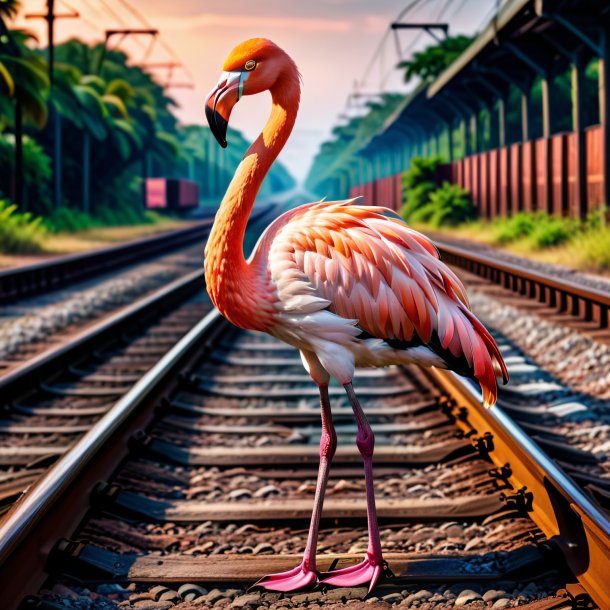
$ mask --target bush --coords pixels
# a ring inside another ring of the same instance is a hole
[[[101,223],[88,214],[82,212],[71,208],[63,207],[56,210],[48,217],[44,219],[44,223],[48,230],[54,233],[66,232],[70,233],[94,228],[101,225]]]
[[[47,213],[51,207],[50,197],[51,183],[51,160],[45,153],[41,145],[28,136],[23,137],[24,191],[25,199],[23,203],[28,209],[40,214]],[[15,139],[13,134],[0,135],[0,193],[9,196],[15,161]]]
[[[557,246],[567,242],[579,233],[579,227],[577,223],[571,219],[551,217],[543,214],[539,219],[529,237],[530,242],[534,248],[541,249]]]
[[[402,217],[411,221],[413,214],[430,203],[430,195],[436,190],[437,186],[435,182],[424,182],[412,188],[405,191],[405,203],[401,210]]]
[[[11,205],[6,201],[0,200],[0,251],[4,253],[18,254],[37,253],[43,250],[42,242],[43,242],[46,232],[42,223],[42,219],[38,217],[34,218],[30,213],[18,213],[15,205]]]
[[[474,210],[468,192],[459,186],[445,181],[441,187],[432,192],[428,203],[414,211],[411,215],[411,220],[422,222],[426,222],[435,227],[439,227],[444,225],[455,226],[472,219],[474,216]]]
[[[43,221],[45,226],[50,232],[57,233],[65,232],[69,233],[109,226],[125,226],[143,224],[155,224],[165,217],[155,212],[137,209],[128,205],[122,208],[114,209],[102,205],[94,216],[69,207],[63,207],[56,210]]]
[[[527,213],[518,213],[511,217],[499,220],[495,224],[495,231],[494,242],[498,244],[506,244],[528,236],[533,232],[535,225],[535,215]]]
[[[500,219],[495,222],[495,229],[494,242],[498,244],[503,245],[520,240],[526,239],[531,246],[537,249],[547,248],[560,245],[569,241],[581,231],[580,224],[572,219],[550,216],[544,212],[535,212],[533,213],[519,213],[507,219]]]
[[[406,220],[410,220],[415,211],[425,206],[429,203],[431,193],[437,189],[436,174],[439,166],[442,161],[440,157],[425,158],[417,157],[412,160],[410,168],[404,175],[403,182],[405,197],[404,205],[401,210],[401,214]]]

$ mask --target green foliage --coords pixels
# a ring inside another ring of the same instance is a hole
[[[44,219],[44,225],[50,232],[55,233],[65,232],[70,233],[94,228],[100,226],[100,223],[90,215],[73,208],[62,207],[53,211],[49,216]]]
[[[42,243],[46,232],[40,217],[35,218],[29,213],[20,213],[16,211],[16,205],[11,205],[5,200],[0,200],[0,252],[5,253],[18,254],[37,253],[42,251]]]
[[[432,194],[437,188],[437,183],[432,181],[425,181],[405,190],[405,203],[400,212],[403,218],[411,220],[414,213],[421,209],[430,203],[430,198]]]
[[[560,245],[568,242],[582,230],[579,223],[569,218],[561,218],[549,215],[543,212],[536,212],[532,213],[519,213],[509,218],[495,221],[494,226],[494,242],[500,245],[512,243],[520,240],[524,240],[535,249],[543,249]]]
[[[33,175],[25,177],[26,188],[25,207],[37,213],[49,214],[51,189],[48,167],[48,160],[55,142],[55,134],[51,125],[45,125],[51,104],[56,110],[63,135],[61,152],[63,199],[60,203],[72,212],[56,211],[48,221],[49,230],[77,230],[103,224],[128,224],[146,222],[148,217],[141,211],[142,175],[182,178],[191,177],[198,181],[202,192],[207,188],[207,196],[216,200],[220,198],[249,143],[234,130],[229,129],[231,151],[222,151],[207,129],[197,127],[185,138],[186,131],[179,127],[174,111],[176,104],[165,92],[164,87],[140,67],[132,64],[122,51],[108,51],[100,72],[101,45],[91,46],[75,38],[56,46],[53,99],[49,100],[48,66],[43,52],[34,49],[27,34],[7,28],[1,18],[3,14],[14,15],[15,0],[0,0],[0,31],[9,34],[0,36],[0,196],[11,196],[15,162],[15,150],[10,141],[12,134],[2,140],[2,131],[14,131],[15,106],[18,100],[23,111],[24,127],[28,135],[24,140],[25,170]],[[280,164],[275,164],[261,191],[284,190],[294,185],[293,179]],[[89,176],[92,217],[76,213],[82,202],[85,158],[89,159]]]
[[[437,156],[428,158],[416,157],[413,159],[409,168],[405,174],[404,185],[407,190],[426,182],[434,182],[435,180],[439,165],[442,163],[442,159]]]
[[[573,259],[581,261],[582,265],[586,268],[594,270],[610,271],[610,227],[599,226],[595,229],[591,229],[575,234],[569,245]]]
[[[73,208],[60,208],[44,219],[43,223],[47,230],[53,233],[70,233],[110,226],[129,226],[147,224],[155,224],[165,217],[157,213],[143,210],[128,206],[116,209],[105,206],[99,209],[95,216],[85,213]]]
[[[403,182],[405,197],[405,202],[400,212],[405,220],[413,222],[425,222],[437,227],[448,225],[453,226],[472,220],[474,211],[469,193],[458,185],[451,184],[445,180],[439,188],[437,181],[438,167],[443,162],[439,156],[428,158],[417,157],[413,159],[410,167],[403,177]]]
[[[429,201],[421,207],[413,211],[409,219],[416,222],[426,222],[434,227],[449,226],[456,226],[472,219],[474,215],[474,211],[470,197],[467,191],[459,186],[445,181],[439,188],[430,193]]]
[[[25,202],[30,210],[40,214],[45,213],[50,209],[49,193],[51,176],[51,160],[40,145],[32,138],[24,135],[23,142],[24,182],[25,188]],[[13,177],[15,161],[15,139],[12,133],[4,136],[0,135],[0,194],[8,196],[11,191],[11,182]]]
[[[543,249],[560,245],[567,242],[579,231],[579,227],[577,223],[571,219],[567,218],[550,217],[545,215],[539,217],[535,223],[534,228],[529,237],[530,242],[535,249]]]
[[[535,216],[527,213],[517,213],[511,217],[496,221],[494,227],[495,231],[494,238],[494,242],[501,245],[509,243],[528,236],[533,232],[535,224]]]
[[[454,62],[473,41],[473,37],[461,35],[448,37],[440,43],[428,46],[424,50],[414,53],[411,59],[402,62],[399,66],[405,69],[405,74],[404,78],[405,82],[411,81],[414,77],[418,77],[425,82],[430,81],[439,75],[452,63]]]
[[[411,219],[413,214],[418,210],[430,203],[430,196],[437,188],[436,176],[438,167],[442,161],[439,157],[424,158],[422,157],[417,157],[412,160],[410,167],[403,176],[403,182],[405,198],[404,206],[401,210],[401,215],[407,220]]]
[[[29,33],[19,30],[7,30],[0,14],[0,74],[0,130],[13,125],[14,119],[14,104],[19,103],[26,123],[40,128],[47,122],[48,110],[46,102],[49,90],[49,83],[44,60],[35,54],[26,44],[32,37]],[[0,2],[0,6],[5,3]]]

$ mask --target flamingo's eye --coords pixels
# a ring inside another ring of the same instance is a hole
[[[244,68],[247,71],[252,71],[256,66],[257,65],[255,60],[249,60],[245,63]]]

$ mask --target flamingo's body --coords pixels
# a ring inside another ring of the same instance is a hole
[[[470,310],[462,283],[439,259],[437,251],[426,237],[410,228],[389,209],[355,205],[353,201],[311,203],[284,213],[265,230],[248,262],[244,259],[242,247],[246,224],[260,183],[291,132],[299,105],[300,88],[297,67],[284,52],[268,40],[254,39],[236,47],[227,61],[220,82],[206,102],[206,112],[212,129],[222,145],[231,109],[241,96],[270,89],[273,101],[272,114],[264,130],[245,155],[221,204],[204,254],[207,290],[221,313],[238,326],[266,332],[299,349],[305,366],[320,389],[322,413],[321,463],[311,528],[303,563],[289,572],[264,578],[259,585],[273,590],[292,590],[316,583],[315,545],[329,467],[336,445],[327,389],[330,376],[345,386],[358,423],[357,444],[364,458],[369,514],[369,550],[363,564],[326,575],[324,582],[336,585],[353,585],[369,582],[373,587],[383,567],[375,510],[372,473],[374,437],[351,386],[355,367],[413,363],[451,369],[479,380],[487,406],[493,405],[497,396],[496,372],[507,378],[506,369],[494,340]]]

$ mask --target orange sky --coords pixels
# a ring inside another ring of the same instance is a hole
[[[268,37],[281,46],[293,56],[303,76],[304,87],[301,110],[293,135],[280,158],[298,180],[303,178],[319,146],[336,123],[355,80],[362,80],[367,66],[388,25],[409,2],[404,0],[188,0],[127,0],[162,36],[189,71],[177,71],[172,78],[175,83],[193,82],[194,89],[172,88],[169,92],[179,103],[178,115],[183,122],[204,124],[203,102],[207,93],[217,81],[225,57],[236,44],[250,37]],[[57,14],[75,8],[81,15],[81,19],[64,19],[56,21],[56,37],[58,42],[75,35],[87,40],[100,40],[105,29],[143,26],[120,0],[56,0]],[[435,20],[446,5],[445,18],[450,20],[452,33],[473,32],[496,5],[496,0],[421,0],[408,17],[410,21]],[[385,90],[404,90],[400,72],[392,69],[398,58],[394,39],[389,37],[368,75],[364,90],[378,91],[382,82]],[[252,140],[260,130],[268,114],[269,98],[265,95],[244,98],[236,107],[230,122]],[[45,11],[45,0],[25,0],[18,24],[37,32],[41,44],[46,44],[44,21],[24,19],[24,13]],[[134,38],[122,42],[120,48],[129,53],[135,63],[142,62],[147,52],[148,38]],[[148,58],[149,63],[168,61],[171,57],[163,46],[156,42]],[[416,37],[415,33],[401,32],[400,43],[404,50]],[[421,34],[414,48],[428,44],[431,39],[425,34]],[[168,76],[165,70],[158,70],[159,81],[164,82]]]

